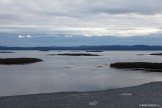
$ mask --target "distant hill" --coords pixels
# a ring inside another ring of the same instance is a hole
[[[53,50],[102,50],[107,51],[105,50],[120,51],[128,51],[126,50],[133,51],[139,50],[144,51],[152,50],[156,51],[154,50],[160,50],[158,51],[162,50],[162,46],[157,46],[141,45],[135,45],[131,46],[125,45],[105,45],[101,46],[73,46],[69,47],[61,46],[45,47],[14,47],[0,46],[0,50],[41,50],[39,51],[46,50],[44,51]]]

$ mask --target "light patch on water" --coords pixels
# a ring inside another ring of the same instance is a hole
[[[118,95],[123,96],[132,96],[134,94],[130,93],[121,93]]]
[[[94,106],[98,104],[100,102],[98,101],[91,101],[93,102],[89,102],[89,106]]]

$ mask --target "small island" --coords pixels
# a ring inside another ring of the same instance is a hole
[[[0,53],[13,53],[15,52],[5,51],[0,51]]]
[[[0,58],[0,64],[7,65],[21,64],[27,64],[34,63],[38,62],[43,61],[43,60],[35,58]]]
[[[157,63],[143,62],[117,62],[119,63],[114,63],[110,64],[111,69],[112,68],[123,69],[129,69],[138,70],[142,70],[152,72],[162,72],[162,63]]]
[[[162,53],[153,53],[151,54],[149,55],[155,55],[162,56]]]
[[[52,56],[56,55],[67,56],[99,56],[101,55],[87,53],[64,53],[60,54],[49,54]]]
[[[88,50],[85,52],[103,52],[105,51],[99,50]]]
[[[38,50],[41,51],[51,51],[47,49],[40,49],[42,50]]]

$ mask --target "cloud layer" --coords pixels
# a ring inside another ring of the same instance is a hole
[[[157,34],[162,34],[162,0],[138,0],[134,1],[130,0],[73,0],[75,1],[67,0],[0,0],[0,32],[15,33],[24,34],[35,34],[39,33],[46,34],[59,34],[72,35],[95,36],[139,36]]]

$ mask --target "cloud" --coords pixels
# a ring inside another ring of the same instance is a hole
[[[26,35],[27,38],[32,38],[32,36],[30,35]]]
[[[73,37],[73,35],[67,35],[66,33],[65,37]]]
[[[110,35],[127,36],[137,35],[141,36],[143,35],[160,34],[162,27],[162,0],[138,0],[134,1],[130,0],[73,0],[75,1],[67,0],[0,0],[0,32],[6,32],[24,34],[35,34],[39,33],[46,34],[51,34],[55,35],[59,34],[72,35],[95,36],[106,36]]]
[[[18,38],[32,38],[34,36],[28,35],[18,35]]]
[[[88,1],[92,3],[88,9],[89,11],[98,13],[102,13],[117,14],[130,13],[147,14],[157,14],[162,13],[162,9],[161,4],[162,6],[162,1],[160,0],[138,0],[134,1],[130,0],[101,0],[103,1],[95,0],[93,3],[93,0],[90,0]]]
[[[25,36],[19,35],[18,34],[18,38],[25,38]]]
[[[110,28],[100,28],[102,27],[96,28],[75,28],[69,27],[71,28],[59,28],[54,32],[57,34],[65,34],[66,37],[72,37],[77,35],[81,36],[80,35],[88,37],[97,36],[143,36],[153,34],[151,35],[156,34],[161,34],[162,32],[162,30],[158,28],[150,27],[146,27],[130,28],[120,28],[116,29]]]

